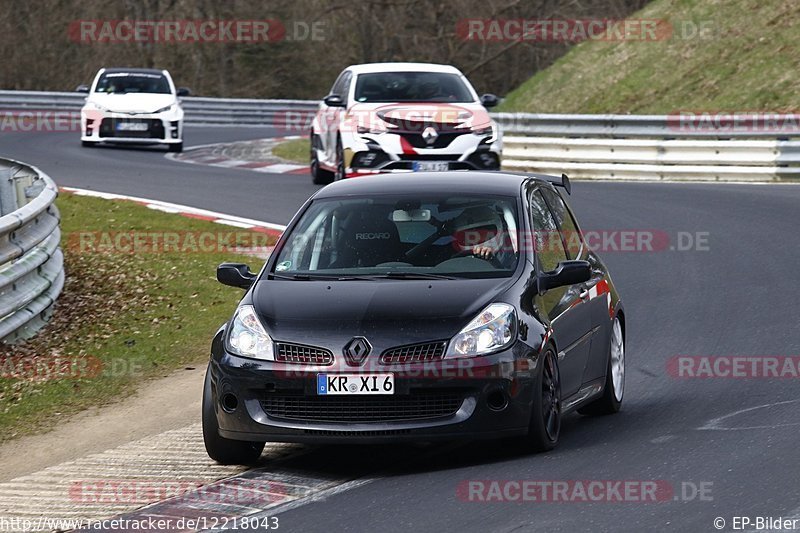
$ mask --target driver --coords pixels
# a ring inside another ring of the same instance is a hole
[[[510,260],[514,260],[514,250],[509,244],[502,216],[494,209],[488,206],[480,206],[466,209],[454,219],[454,243],[461,253],[470,253],[474,256],[487,260],[495,260],[504,265]]]

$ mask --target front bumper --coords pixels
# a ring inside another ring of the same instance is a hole
[[[380,134],[355,134],[343,135],[343,143],[346,171],[350,175],[391,172],[410,172],[430,169],[431,164],[438,166],[437,170],[480,170],[484,171],[500,169],[502,149],[502,138],[489,135],[479,136],[468,132],[449,139],[442,147],[421,145],[417,140],[413,146],[407,141],[409,135],[390,133]]]
[[[538,358],[532,357],[533,350],[521,342],[502,352],[486,357],[401,365],[386,365],[366,363],[362,367],[303,366],[252,360],[227,353],[220,342],[215,340],[210,368],[212,395],[221,436],[229,439],[253,441],[333,443],[338,442],[368,443],[466,438],[491,438],[526,434],[529,423],[534,380]],[[394,373],[396,394],[376,396],[316,396],[317,373]],[[420,406],[420,398],[428,398],[423,404],[434,409],[437,415],[408,419],[392,419],[393,413],[402,411],[408,417],[408,406]],[[274,405],[313,405],[297,417],[297,409],[287,418],[284,410],[276,417]],[[365,412],[378,412],[380,420],[363,421]],[[443,413],[446,400],[453,405],[451,412]]]
[[[183,136],[183,112],[170,112],[155,114],[130,114],[107,112],[92,110],[81,112],[81,141],[90,142],[102,142],[134,144],[178,144],[182,142]],[[133,124],[137,124],[136,129],[127,129]]]

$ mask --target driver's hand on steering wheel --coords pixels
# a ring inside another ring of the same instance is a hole
[[[495,251],[493,247],[485,245],[476,245],[472,251],[474,256],[484,259],[490,259],[494,255]]]

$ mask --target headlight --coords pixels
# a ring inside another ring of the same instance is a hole
[[[386,129],[375,126],[369,126],[357,125],[357,134],[381,134],[386,132]]]
[[[153,112],[153,114],[157,114],[159,113],[171,111],[175,105],[176,104],[170,104],[169,106],[163,107]]]
[[[273,341],[260,322],[252,305],[242,305],[237,310],[231,322],[229,331],[227,335],[227,351],[241,356],[273,361],[274,359]]]
[[[459,357],[483,355],[497,351],[506,347],[513,342],[516,325],[516,317],[514,307],[508,304],[500,303],[494,303],[485,308],[464,328],[451,340],[448,346],[447,357]]]
[[[97,110],[105,112],[109,110],[108,109],[94,102],[87,102],[87,105],[92,107]]]
[[[495,141],[497,137],[494,124],[488,124],[490,125],[474,128],[472,129],[472,133],[476,135],[480,136],[491,135],[487,142],[491,143]]]

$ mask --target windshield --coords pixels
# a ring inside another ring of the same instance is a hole
[[[123,73],[115,72],[113,73],[104,73],[98,82],[96,87],[95,92],[100,93],[112,93],[116,94],[135,93],[171,94],[170,84],[163,74],[139,73]]]
[[[436,276],[481,278],[510,276],[516,268],[518,260],[517,227],[518,221],[515,199],[505,197],[422,197],[418,195],[392,196],[373,198],[324,199],[314,201],[288,236],[277,260],[274,273],[283,277],[371,276],[413,277]]]
[[[362,74],[358,75],[355,88],[355,100],[362,103],[417,102],[434,102],[467,103],[476,101],[460,75],[449,73],[423,72],[383,72]]]

